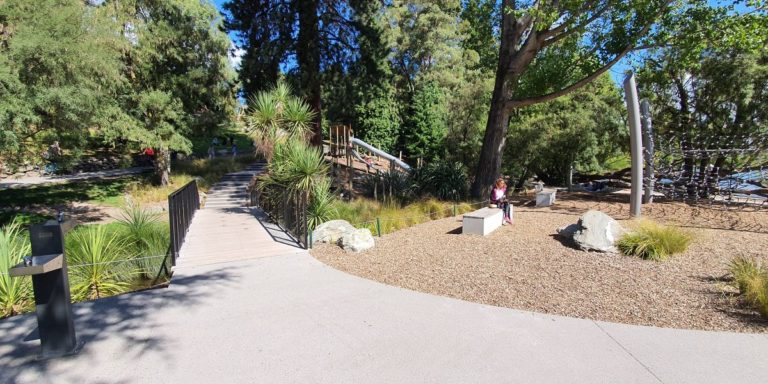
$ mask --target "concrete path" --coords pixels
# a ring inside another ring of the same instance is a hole
[[[75,305],[76,329],[85,346],[78,356],[36,363],[37,342],[27,336],[35,326],[35,316],[20,316],[0,321],[0,383],[482,383],[768,383],[768,335],[675,330],[615,324],[540,314],[489,306],[411,291],[355,277],[325,266],[289,241],[275,226],[259,223],[260,211],[239,207],[207,208],[197,213],[169,288],[135,293]]]
[[[60,184],[69,182],[103,178],[118,177],[139,174],[152,171],[152,167],[134,167],[132,168],[117,169],[93,172],[87,172],[68,175],[46,176],[33,176],[18,178],[7,178],[0,180],[0,190],[15,188],[21,188],[44,185]]]

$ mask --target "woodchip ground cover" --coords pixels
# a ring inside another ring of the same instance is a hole
[[[692,245],[682,254],[673,255],[668,261],[657,262],[616,254],[582,252],[561,242],[556,234],[557,228],[577,221],[579,216],[589,209],[601,210],[628,226],[629,215],[627,202],[586,199],[579,195],[563,195],[552,208],[515,207],[515,225],[502,227],[487,237],[460,235],[461,217],[450,217],[410,227],[379,238],[375,248],[359,254],[348,253],[335,246],[323,245],[311,250],[314,256],[329,265],[352,274],[405,288],[487,304],[553,314],[624,323],[678,328],[746,332],[768,332],[768,322],[742,303],[730,281],[727,265],[734,257],[743,256],[768,262],[768,212],[697,208],[678,203],[655,203],[643,208],[644,217],[685,227],[695,236]]]

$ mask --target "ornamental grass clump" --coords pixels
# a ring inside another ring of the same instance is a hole
[[[729,265],[729,271],[733,278],[733,285],[738,289],[746,304],[760,312],[763,316],[768,318],[768,267],[767,267],[755,259],[743,257],[736,257]]]
[[[650,221],[641,221],[635,231],[628,233],[621,237],[617,243],[619,250],[626,255],[634,256],[638,256],[644,259],[659,261],[666,260],[670,255],[683,252],[688,248],[693,239],[690,233],[679,228],[671,226],[664,225]]]
[[[21,225],[15,220],[0,229],[0,317],[11,316],[22,312],[31,305],[32,297],[31,280],[29,276],[19,277],[12,277],[7,274],[8,269],[21,262],[24,256],[28,256],[31,252],[29,241],[25,235]]]
[[[90,225],[77,228],[66,237],[66,246],[72,296],[75,301],[90,300],[122,293],[130,290],[132,281],[136,278],[138,270],[131,260],[135,255],[130,254],[130,243],[116,231],[107,225]]]

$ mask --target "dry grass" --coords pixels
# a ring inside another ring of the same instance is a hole
[[[461,218],[446,218],[414,226],[378,238],[375,249],[357,254],[348,254],[337,246],[323,245],[312,250],[312,254],[321,261],[346,272],[400,287],[487,304],[554,314],[615,322],[678,328],[748,332],[768,332],[768,323],[753,309],[739,306],[735,290],[727,284],[728,264],[736,254],[768,262],[768,212],[709,211],[681,204],[655,204],[643,208],[643,215],[664,223],[684,226],[695,235],[696,240],[686,251],[662,264],[624,255],[582,252],[560,242],[556,234],[557,228],[577,221],[579,216],[590,209],[597,209],[607,213],[626,225],[629,218],[627,202],[618,201],[587,201],[558,194],[558,203],[550,208],[515,207],[515,225],[500,228],[487,237],[460,234]]]
[[[690,233],[675,226],[668,225],[664,225],[648,220],[641,220],[633,225],[633,231],[622,236],[617,243],[617,246],[621,252],[627,255],[640,257],[644,259],[659,261],[666,260],[670,255],[684,252],[693,240],[693,238]]]
[[[377,234],[377,218],[383,234],[391,233],[414,225],[441,218],[453,216],[455,207],[456,214],[462,214],[473,210],[469,203],[461,203],[455,204],[434,199],[427,199],[403,206],[395,204],[384,204],[370,199],[358,199],[349,203],[337,202],[334,207],[337,213],[335,219],[342,219],[348,221],[357,227],[370,229],[372,233]]]

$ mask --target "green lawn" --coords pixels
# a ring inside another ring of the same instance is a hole
[[[51,218],[40,214],[20,212],[26,207],[36,206],[51,207],[78,202],[85,202],[96,205],[119,207],[125,205],[125,196],[129,194],[134,201],[143,205],[165,202],[170,193],[192,180],[198,177],[198,187],[205,191],[225,174],[241,170],[256,160],[253,156],[238,156],[238,158],[220,157],[212,160],[206,159],[186,160],[175,162],[172,166],[171,184],[165,187],[154,186],[151,182],[151,174],[103,180],[78,181],[70,183],[13,189],[0,190],[0,212],[0,225],[4,225],[17,217],[25,224],[42,221]]]

